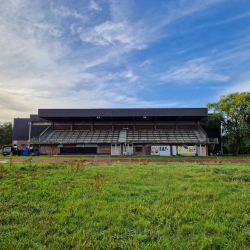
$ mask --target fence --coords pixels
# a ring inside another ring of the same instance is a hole
[[[110,163],[110,155],[95,155],[94,160],[94,162],[95,164],[100,163],[107,163],[105,162]]]

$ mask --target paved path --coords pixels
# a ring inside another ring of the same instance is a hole
[[[146,158],[141,159],[125,158],[112,158],[114,159],[110,159],[110,163],[119,162],[167,162],[171,163],[172,162],[185,162],[210,163],[241,163],[250,164],[250,160],[235,160],[215,159],[193,159],[189,158],[185,159],[177,159],[179,158],[173,159],[168,159],[164,158],[160,159],[159,158],[155,159],[151,158],[146,159]],[[56,163],[65,162],[71,162],[94,163],[94,159],[90,159],[84,158],[80,159],[68,158],[57,158],[37,159],[33,158],[32,162],[58,162]],[[19,163],[21,163],[25,161],[25,159],[16,159],[12,162]],[[98,163],[107,163],[107,159],[98,159]],[[0,163],[8,163],[8,160],[0,160]]]

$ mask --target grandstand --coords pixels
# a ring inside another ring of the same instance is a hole
[[[134,154],[145,155],[178,155],[179,150],[184,150],[186,154],[190,153],[204,156],[214,149],[217,145],[221,146],[220,137],[216,138],[209,138],[205,131],[206,129],[205,122],[208,116],[207,108],[177,108],[175,109],[42,109],[38,110],[38,115],[31,115],[29,119],[14,119],[14,127],[13,144],[21,146],[20,141],[27,141],[26,145],[33,145],[40,153],[49,155],[70,154],[130,155]]]

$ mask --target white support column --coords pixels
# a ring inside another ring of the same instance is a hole
[[[31,122],[29,122],[29,137],[28,148],[30,148],[31,132]]]

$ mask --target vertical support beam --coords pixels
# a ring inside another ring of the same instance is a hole
[[[179,116],[176,121],[176,130],[178,130],[178,120],[181,119],[181,116]]]
[[[52,128],[53,131],[54,129],[54,120],[51,124]]]
[[[201,143],[200,145],[200,156],[201,154]]]
[[[133,131],[134,130],[135,132],[136,128],[136,122],[134,117]]]
[[[156,121],[158,117],[156,117],[154,121],[154,128],[155,132],[157,129],[156,125]]]
[[[72,120],[71,124],[70,131],[73,131],[73,127],[74,123]]]
[[[112,121],[112,131],[114,131],[114,119],[111,117],[110,117]]]
[[[28,149],[30,147],[31,133],[31,122],[29,122],[29,136]]]
[[[94,129],[94,121],[92,121],[91,127],[91,131],[95,130]]]

